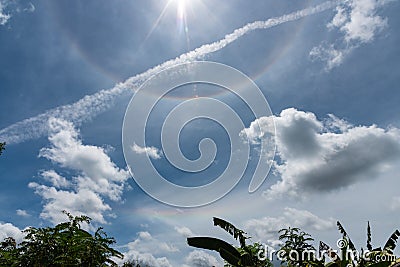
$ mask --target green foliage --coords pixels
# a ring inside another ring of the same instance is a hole
[[[2,243],[1,241],[0,250],[0,266],[16,266],[15,263],[15,259],[18,255],[17,246],[15,239],[11,237],[6,237]]]
[[[344,228],[338,220],[337,222],[338,230],[342,233],[344,240],[345,238],[348,242],[348,245],[351,250],[355,251],[356,249],[354,245]]]
[[[367,229],[367,249],[371,251],[372,250],[371,239],[372,241],[371,236],[371,230],[370,225],[368,220]]]
[[[4,149],[5,151],[5,147],[6,143],[5,142],[3,143],[0,142],[0,156],[2,153]]]
[[[386,243],[383,250],[388,252],[389,253],[393,254],[393,250],[394,250],[397,244],[397,240],[400,236],[400,234],[399,230],[395,230],[395,231],[390,237]]]
[[[386,259],[394,257],[394,248],[395,250],[397,244],[397,240],[400,235],[400,231],[396,230],[394,232],[389,238],[384,246],[384,248],[379,247],[371,250],[369,257],[371,259],[369,263],[371,263],[370,265],[366,264],[365,266],[384,267],[391,266],[394,264],[390,261],[383,261],[377,260],[379,256],[379,258],[386,258]]]
[[[235,247],[225,241],[211,237],[191,237],[187,238],[188,245],[194,247],[217,251],[224,260],[226,264],[224,266],[229,267],[227,266],[239,267],[243,266],[256,267],[268,267],[272,266],[271,262],[267,259],[259,259],[258,254],[264,253],[261,245],[257,243],[246,245],[246,239],[249,239],[244,231],[237,228],[232,224],[219,218],[213,217],[214,226],[219,226],[233,236],[237,241],[238,239],[241,247]]]
[[[23,267],[50,266],[58,267],[69,266],[118,266],[110,257],[124,258],[122,254],[109,246],[115,243],[115,240],[107,235],[102,228],[98,228],[96,232],[92,235],[80,227],[82,223],[90,223],[91,219],[86,216],[79,216],[73,217],[70,213],[64,212],[69,217],[69,222],[61,223],[53,227],[37,228],[31,227],[23,231],[26,235],[23,242],[17,246],[14,239],[7,239],[1,244],[0,266],[19,266]]]
[[[338,254],[328,245],[322,241],[320,241],[319,250],[320,252],[324,251],[328,256],[328,257],[332,259],[333,261],[332,263],[325,265],[328,266],[340,266],[340,258]],[[323,256],[323,262],[325,259],[325,255],[320,255]]]
[[[213,217],[214,226],[219,226],[230,234],[237,240],[239,239],[240,244],[241,248],[242,248],[246,247],[245,242],[248,237],[244,235],[247,234],[243,231],[237,228],[232,224],[222,219],[215,217]]]
[[[210,237],[188,237],[187,240],[188,245],[193,247],[207,249],[209,250],[213,250],[220,253],[221,257],[227,261],[229,263],[235,266],[239,263],[241,255],[239,251],[234,247],[228,243],[222,240],[216,238]]]
[[[303,255],[302,252],[308,250],[315,251],[314,247],[309,243],[314,240],[310,235],[302,231],[298,228],[293,228],[283,229],[278,232],[281,233],[279,239],[284,242],[284,243],[280,250],[284,252],[280,256],[284,258],[283,263],[289,267],[294,266],[337,267],[391,267],[400,266],[400,258],[395,262],[391,259],[395,258],[392,251],[396,248],[397,241],[400,236],[400,232],[397,230],[392,234],[386,243],[383,250],[379,248],[372,249],[371,238],[371,229],[368,221],[367,230],[367,248],[369,252],[368,258],[364,257],[364,249],[361,250],[361,255],[357,257],[356,249],[349,236],[340,222],[337,222],[338,230],[342,235],[341,244],[344,244],[340,248],[340,256],[338,255],[337,250],[333,249],[328,245],[321,241],[320,240],[319,251],[324,251],[324,256],[327,255],[332,261],[325,264],[325,257],[306,259],[303,257],[299,259],[294,257],[290,258],[288,253],[292,253],[296,255]]]
[[[279,240],[283,241],[283,245],[280,249],[280,256],[283,260],[289,267],[294,266],[300,266],[300,267],[309,265],[314,266],[319,266],[323,263],[317,259],[317,255],[307,253],[311,251],[315,251],[315,248],[310,244],[314,239],[306,232],[302,231],[298,228],[292,228],[290,227],[286,229],[282,229],[278,232],[280,233]]]
[[[264,251],[262,244],[255,242],[255,243],[248,245],[247,245],[243,248],[238,248],[238,250],[241,254],[242,255],[249,255],[248,258],[247,262],[242,261],[244,262],[242,263],[249,263],[246,265],[244,264],[243,266],[249,266],[266,267],[270,267],[274,265],[267,259],[268,255],[268,251]]]
[[[372,248],[371,239],[371,229],[368,221],[367,228],[367,242],[368,258],[364,257],[364,251],[365,250],[361,249],[361,256],[351,259],[348,252],[352,251],[356,251],[354,244],[350,240],[349,236],[342,225],[338,221],[337,223],[339,232],[342,234],[342,239],[348,245],[341,248],[341,257],[334,253],[332,253],[333,250],[325,244],[324,250],[328,251],[328,256],[330,256],[334,261],[324,266],[339,267],[347,266],[362,267],[384,267],[397,266],[399,263],[399,259],[395,262],[386,259],[395,258],[393,251],[395,249],[397,240],[400,236],[400,232],[397,230],[391,235],[385,245],[383,250],[379,247],[374,249]]]

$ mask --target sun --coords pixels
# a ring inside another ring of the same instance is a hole
[[[186,5],[187,5],[189,1],[187,0],[175,0],[177,5],[177,16],[179,20],[184,20],[186,16]]]
[[[177,31],[176,31],[178,35],[183,35],[186,41],[186,45],[189,52],[190,48],[189,28],[188,21],[188,10],[190,11],[190,15],[194,15],[193,7],[197,5],[202,0],[168,0],[165,5],[158,17],[153,24],[150,30],[144,39],[142,43],[143,45],[152,34],[155,29],[159,26],[161,20],[163,19],[164,15],[168,13],[168,11],[174,10],[176,13]]]
[[[190,46],[189,29],[187,17],[187,11],[188,5],[190,1],[188,0],[174,0],[177,10],[177,24],[178,34],[183,34],[185,37],[187,49],[188,51],[190,50]]]

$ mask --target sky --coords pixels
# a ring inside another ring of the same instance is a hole
[[[283,1],[140,0],[132,1],[0,0],[0,142],[7,142],[6,149],[0,157],[0,240],[12,234],[20,242],[23,238],[22,230],[30,226],[41,227],[54,225],[67,219],[61,211],[66,210],[75,215],[85,214],[92,218],[91,231],[100,226],[117,241],[116,248],[125,253],[125,260],[134,259],[153,266],[222,266],[219,254],[187,247],[186,236],[216,236],[238,246],[237,241],[211,223],[214,216],[228,220],[248,233],[252,240],[276,248],[279,244],[277,230],[286,227],[298,227],[312,234],[314,238],[334,246],[340,235],[336,228],[337,219],[343,224],[358,248],[366,247],[366,221],[371,223],[373,244],[380,247],[399,225],[400,195],[398,191],[400,166],[400,89],[399,16],[400,4],[397,0]],[[157,99],[146,86],[146,81],[180,64],[207,61],[235,69],[253,82],[260,94],[252,96],[253,88],[238,88],[236,93],[216,85],[202,84],[180,86]],[[243,173],[227,192],[215,201],[209,201],[212,191],[183,195],[168,191],[164,185],[154,181],[146,165],[131,161],[134,156],[147,157],[159,175],[179,186],[198,187],[218,180],[235,160]],[[131,129],[142,132],[145,142],[123,143],[123,128],[129,121]],[[262,185],[250,194],[249,187],[258,163],[265,167]],[[161,198],[174,196],[202,206],[193,207],[165,204]],[[145,192],[135,180],[144,181],[153,181],[150,188],[161,196],[157,200]],[[264,98],[268,103],[261,115],[252,113],[252,102]],[[177,154],[187,159],[194,172],[174,164]],[[173,125],[163,137],[163,123],[174,113],[173,121],[188,122]],[[250,148],[243,164],[243,157],[230,142]],[[222,119],[196,118],[198,112],[207,112]],[[234,134],[228,131],[238,117],[243,122]],[[147,118],[144,109],[147,101],[156,101]],[[251,95],[249,102],[239,99],[243,95]],[[201,103],[198,99],[214,99],[218,101]],[[144,118],[146,125],[134,124]],[[211,109],[216,102],[224,107]]]

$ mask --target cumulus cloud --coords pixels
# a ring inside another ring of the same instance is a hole
[[[193,232],[187,227],[181,227],[175,226],[174,229],[181,235],[185,237],[194,236]]]
[[[327,219],[322,219],[307,210],[299,210],[286,207],[284,210],[283,215],[279,217],[264,217],[260,219],[251,219],[246,221],[244,227],[247,232],[251,235],[253,240],[263,243],[271,247],[275,248],[282,243],[278,239],[278,231],[283,228],[292,227],[297,227],[308,231],[311,230],[315,230],[319,231],[331,229],[335,227],[335,221],[331,218]]]
[[[42,178],[52,185],[46,185],[33,182],[29,184],[29,187],[34,189],[36,194],[40,195],[45,201],[41,217],[55,223],[61,222],[65,219],[61,211],[65,210],[69,212],[73,215],[78,215],[85,214],[92,218],[94,222],[107,223],[104,214],[111,211],[110,206],[105,203],[104,197],[114,201],[120,201],[124,188],[125,182],[129,176],[127,171],[119,168],[113,163],[103,148],[91,145],[84,145],[79,138],[79,133],[74,127],[72,123],[62,120],[53,118],[49,120],[49,139],[51,146],[40,150],[39,156],[49,159],[54,163],[75,173],[74,177],[68,179],[60,175],[54,170],[47,170],[40,173]]]
[[[189,265],[187,266],[196,267],[206,267],[217,266],[221,266],[221,262],[217,261],[217,259],[213,256],[201,250],[195,250],[191,252],[190,252],[188,256],[186,257],[185,262]]]
[[[146,154],[150,157],[154,159],[160,159],[162,155],[161,151],[158,149],[154,147],[142,147],[134,143],[132,147],[131,146],[132,151],[138,154]]]
[[[305,228],[319,231],[331,229],[335,227],[335,220],[331,219],[326,220],[322,219],[317,216],[306,210],[299,210],[292,208],[285,208],[284,216],[287,218],[290,218],[290,223],[299,227],[300,228]]]
[[[296,197],[305,196],[309,193],[334,191],[361,182],[371,179],[388,170],[396,160],[400,159],[400,131],[396,128],[383,129],[375,125],[367,126],[356,126],[339,119],[332,115],[325,121],[318,120],[314,113],[301,111],[291,108],[282,111],[279,116],[274,117],[276,127],[277,159],[274,165],[274,171],[281,179],[263,194],[268,198],[274,198],[282,195]],[[259,118],[260,126],[265,118]],[[250,126],[246,131],[252,131]]]
[[[296,11],[279,17],[271,18],[265,21],[255,21],[235,30],[220,40],[207,44],[205,44],[174,59],[169,60],[146,71],[129,78],[125,82],[117,84],[113,88],[106,90],[102,90],[95,94],[86,96],[75,103],[58,107],[47,111],[37,116],[23,120],[0,130],[0,139],[10,144],[23,142],[30,139],[35,139],[47,135],[48,131],[47,123],[51,117],[55,117],[70,121],[76,125],[80,125],[112,107],[119,98],[130,96],[132,92],[136,91],[142,83],[152,76],[165,69],[174,65],[195,60],[200,59],[209,54],[220,50],[247,34],[258,29],[267,29],[292,21],[298,20],[303,18],[336,7],[335,1],[328,1],[319,5]]]
[[[17,215],[23,217],[30,217],[30,215],[26,210],[18,209],[17,208],[16,213]]]
[[[97,194],[87,189],[81,189],[76,192],[72,191],[60,190],[54,187],[39,184],[33,182],[29,183],[29,187],[34,189],[36,194],[40,195],[45,202],[40,216],[45,219],[57,224],[65,221],[65,216],[61,211],[66,210],[74,216],[82,215],[83,214],[89,216],[94,221],[105,225],[106,221],[103,214],[106,212],[111,210],[111,208],[108,204],[104,203],[103,199]]]
[[[49,121],[49,127],[50,133],[49,140],[52,145],[48,148],[44,148],[40,150],[39,156],[46,158],[58,164],[62,167],[76,171],[80,174],[74,179],[79,189],[88,189],[92,191],[108,197],[112,200],[120,200],[123,189],[123,183],[128,179],[129,175],[127,171],[118,168],[111,160],[105,152],[103,148],[90,145],[84,145],[78,137],[78,133],[72,123],[59,119],[51,118]],[[53,176],[55,175],[50,171]],[[48,177],[48,172],[46,173]]]
[[[137,251],[141,253],[152,253],[155,251],[159,252],[157,253],[168,252],[166,253],[178,252],[179,250],[177,247],[172,244],[167,243],[163,241],[161,241],[151,235],[148,231],[142,231],[138,233],[138,238],[133,241],[127,244],[127,247],[132,251]]]
[[[168,260],[165,256],[165,254],[175,253],[180,250],[172,244],[162,241],[161,241],[152,235],[147,231],[141,231],[137,233],[137,238],[131,242],[126,245],[127,251],[123,253],[125,258],[122,261],[117,259],[117,262],[135,261],[135,263],[138,263],[142,266],[167,267],[171,267],[172,266]]]
[[[149,232],[145,231],[142,231],[138,233],[139,238],[143,240],[151,240],[152,238],[151,234]]]
[[[387,26],[387,19],[381,17],[377,14],[380,7],[387,2],[379,0],[353,0],[344,2],[336,8],[336,14],[331,22],[327,26],[332,29],[337,28],[344,34],[344,40],[349,43],[354,41],[364,43],[372,42],[376,34]]]
[[[330,70],[335,67],[339,66],[343,62],[344,58],[356,48],[363,44],[369,43],[373,41],[378,33],[382,31],[387,25],[387,18],[380,17],[378,14],[380,8],[390,1],[374,0],[347,0],[341,2],[336,8],[336,12],[331,22],[327,24],[328,29],[337,30],[342,34],[342,40],[334,44],[330,44],[325,42],[313,48],[310,53],[310,57],[314,60],[317,59],[326,62],[326,70]]]
[[[42,178],[47,181],[51,183],[54,187],[59,188],[67,188],[71,186],[72,185],[70,181],[60,175],[54,170],[45,170],[40,173]]]
[[[124,258],[123,262],[129,261],[133,261],[141,266],[163,267],[172,267],[172,265],[171,265],[166,257],[159,257],[157,258],[150,253],[141,253],[137,251],[133,250],[128,251],[130,252],[122,253],[124,254]],[[115,261],[118,262],[118,260]]]
[[[0,241],[2,241],[6,238],[9,237],[13,237],[16,241],[18,243],[22,242],[25,235],[22,231],[22,230],[10,223],[6,223],[0,222]]]

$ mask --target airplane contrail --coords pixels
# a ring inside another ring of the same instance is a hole
[[[139,88],[141,84],[153,75],[173,65],[198,59],[206,55],[222,49],[226,46],[248,33],[258,29],[267,29],[288,22],[298,20],[302,18],[334,8],[340,1],[327,1],[318,5],[293,12],[282,16],[271,18],[265,21],[255,21],[235,30],[221,39],[212,43],[203,45],[189,52],[183,54],[174,59],[169,60],[146,71],[131,77],[125,81],[117,84],[112,89],[103,90],[91,95],[87,95],[81,99],[74,103],[54,108],[34,117],[23,120],[0,130],[0,141],[10,144],[20,143],[25,141],[42,137],[48,135],[48,129],[47,125],[49,118],[54,117],[64,119],[70,121],[76,125],[80,125],[112,107],[118,98],[132,94]]]

